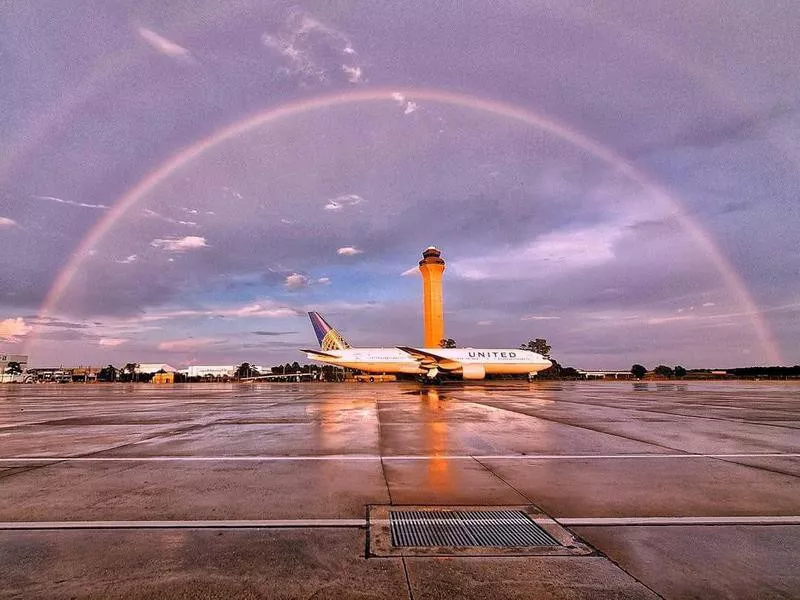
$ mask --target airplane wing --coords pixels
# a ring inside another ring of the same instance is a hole
[[[419,362],[421,367],[429,369],[436,368],[443,371],[451,371],[463,368],[461,362],[424,350],[411,347],[398,346],[399,349],[410,355]]]

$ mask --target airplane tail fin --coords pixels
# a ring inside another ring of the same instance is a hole
[[[317,312],[309,312],[309,317],[320,345],[322,351],[350,349],[351,345],[342,337],[340,333],[336,330]]]

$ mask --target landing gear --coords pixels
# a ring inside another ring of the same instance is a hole
[[[417,378],[419,382],[424,385],[437,385],[442,383],[439,369],[434,367],[428,370],[428,372],[424,375]]]

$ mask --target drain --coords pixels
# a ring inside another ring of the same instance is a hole
[[[416,556],[582,556],[593,554],[593,549],[534,505],[509,506],[369,505],[368,510],[367,555],[379,557]]]
[[[498,547],[503,548],[541,546],[560,546],[561,544],[535,523],[523,511],[507,510],[481,511],[448,511],[438,510],[416,511],[403,511],[389,510],[392,547]]]

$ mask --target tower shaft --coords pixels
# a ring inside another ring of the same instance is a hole
[[[441,257],[441,252],[433,247],[429,247],[423,254],[423,259],[419,262],[419,267],[423,281],[423,328],[424,346],[430,348],[438,346],[440,341],[444,338],[444,324],[442,280],[446,262]]]

